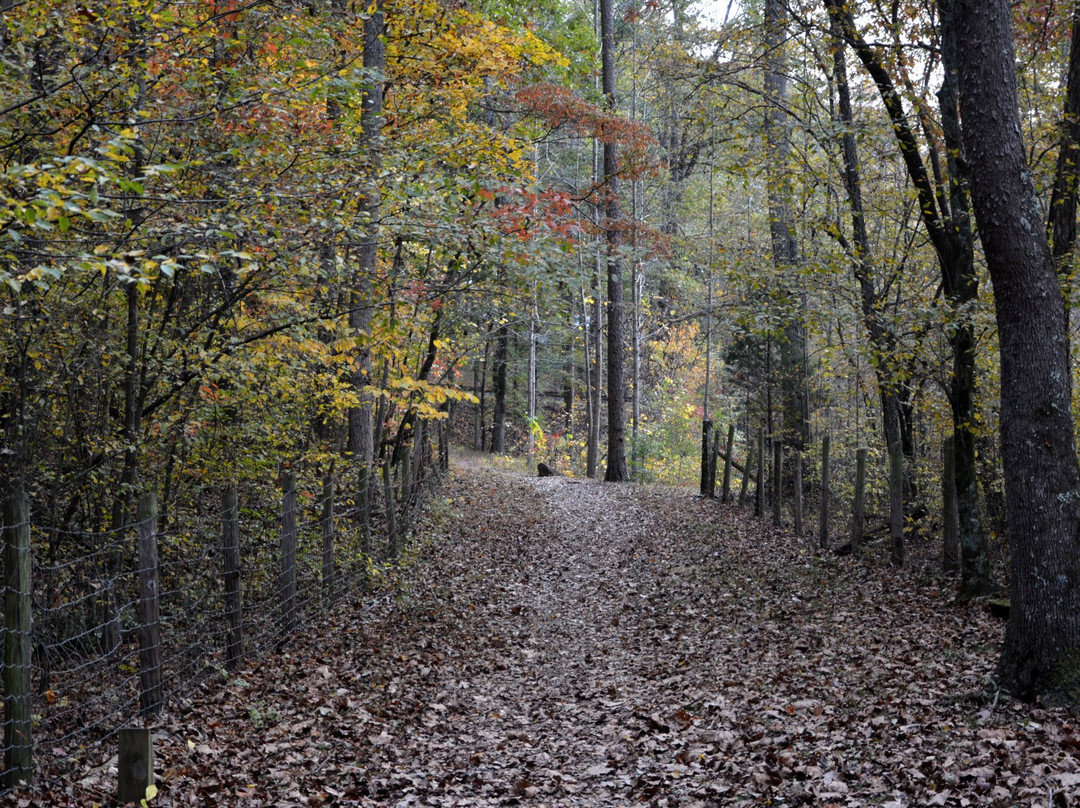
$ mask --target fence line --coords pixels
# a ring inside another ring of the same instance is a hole
[[[1,794],[29,783],[69,782],[73,770],[98,764],[115,754],[114,739],[122,728],[152,721],[160,708],[216,673],[235,670],[243,659],[256,660],[286,644],[301,624],[323,615],[332,604],[364,591],[371,561],[363,528],[356,522],[363,508],[337,507],[332,477],[308,481],[312,492],[298,488],[295,476],[288,475],[278,502],[244,502],[236,485],[224,486],[216,511],[191,514],[181,523],[161,526],[153,493],[139,497],[137,518],[125,529],[101,532],[34,525],[25,496],[12,498],[5,506],[3,524],[5,571],[4,686],[4,764]],[[437,457],[428,452],[421,467],[408,460],[409,472],[400,471],[405,485],[392,487],[390,503],[380,497],[372,531],[390,553],[400,546],[400,533],[414,522],[426,487],[439,478]]]

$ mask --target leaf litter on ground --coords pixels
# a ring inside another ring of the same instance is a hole
[[[166,714],[155,728],[158,806],[725,806],[730,805],[1039,806],[1072,804],[1080,793],[1080,735],[1069,713],[1013,702],[994,690],[992,676],[1003,628],[980,605],[960,603],[915,547],[913,569],[896,571],[872,560],[818,554],[813,542],[683,489],[600,483],[564,477],[532,478],[464,457],[425,518],[415,563],[386,589],[336,609],[327,620],[298,636],[282,654],[261,660],[223,683],[215,679]],[[23,805],[108,804],[115,789],[115,760],[87,773],[74,773],[65,786],[11,797]]]

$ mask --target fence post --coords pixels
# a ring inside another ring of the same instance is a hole
[[[794,532],[797,537],[801,537],[803,533],[803,455],[802,451],[796,451],[795,455],[794,478],[793,513],[794,521]]]
[[[321,518],[322,552],[322,579],[324,604],[328,607],[332,605],[336,597],[336,591],[335,538],[334,509],[335,487],[332,471],[328,471],[323,482]]]
[[[709,466],[710,438],[712,427],[712,421],[706,418],[702,423],[701,464],[700,489],[700,495],[704,497],[708,496]]]
[[[417,434],[414,430],[413,443],[405,443],[398,458],[398,465],[400,489],[398,500],[400,506],[403,523],[408,525],[409,519],[409,511],[413,488],[413,468],[414,450]]]
[[[227,671],[235,671],[239,666],[243,656],[242,603],[239,526],[238,496],[235,485],[230,485],[224,490],[222,498],[222,536],[226,623],[225,667]]]
[[[358,491],[362,548],[364,553],[370,555],[372,551],[371,520],[371,510],[374,497],[372,487],[377,484],[377,479],[372,473],[372,459],[363,457],[361,453],[358,477]]]
[[[4,664],[4,763],[3,786],[13,788],[21,784],[31,785],[33,777],[32,748],[31,661],[31,565],[29,507],[25,493],[20,492],[7,501],[4,508],[5,623]]]
[[[760,518],[764,513],[764,496],[765,470],[765,443],[764,428],[759,426],[757,434],[757,478],[755,490],[755,515]]]
[[[427,477],[425,464],[429,459],[429,444],[424,421],[417,416],[411,456],[411,467],[409,491],[408,491],[410,503],[413,507],[418,499],[420,487]]]
[[[866,449],[858,449],[856,453],[856,472],[853,513],[850,541],[853,554],[857,551],[864,537],[865,505],[865,477]]]
[[[955,444],[953,436],[944,439],[943,450],[943,474],[942,478],[943,492],[943,568],[945,572],[955,572],[960,569],[959,522],[956,497],[955,474]]]
[[[157,538],[157,497],[153,492],[140,495],[137,510],[137,543],[139,590],[138,610],[139,622],[139,658],[140,714],[153,715],[161,708],[163,697],[161,636],[159,613],[159,572]]]
[[[139,803],[146,798],[146,789],[154,783],[152,738],[149,728],[121,728],[118,733],[118,757],[117,761],[118,783],[118,800],[122,803]]]
[[[892,540],[891,561],[892,565],[899,568],[904,566],[905,557],[903,499],[903,448],[901,442],[897,441],[889,449],[890,477],[890,533]]]
[[[829,451],[830,447],[830,438],[827,433],[822,439],[822,460],[819,525],[819,545],[821,550],[827,550],[829,541],[830,475]]]
[[[449,444],[451,425],[453,422],[456,412],[456,408],[452,400],[446,404],[447,419],[439,421],[438,428],[439,466],[442,473],[445,474],[449,472],[450,466],[450,448]]]
[[[749,482],[751,475],[751,470],[754,466],[755,462],[755,444],[750,439],[749,433],[747,436],[748,448],[748,452],[745,469],[741,479],[740,490],[738,502],[740,507],[745,506],[746,502]]]
[[[730,498],[730,486],[731,470],[733,458],[735,427],[734,422],[729,423],[726,444],[726,452],[722,490],[722,503],[727,504]]]
[[[296,474],[288,472],[283,479],[281,551],[281,578],[280,593],[283,615],[285,640],[293,634],[298,624],[297,603],[297,550],[298,538],[297,513]]]
[[[778,527],[782,526],[783,460],[783,440],[773,438],[773,468],[772,491],[772,523]]]
[[[717,466],[720,449],[720,433],[717,429],[713,434],[709,463],[708,498],[715,498],[716,492],[716,488]]]
[[[383,457],[382,472],[386,517],[386,527],[390,558],[396,557],[397,549],[396,508],[392,483],[389,452]]]

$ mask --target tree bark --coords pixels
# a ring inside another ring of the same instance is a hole
[[[968,190],[969,179],[959,118],[958,55],[953,14],[953,0],[939,0],[944,78],[939,94],[949,178],[951,215],[950,241],[953,247],[951,260],[941,262],[944,291],[954,309],[962,315],[949,337],[953,355],[953,367],[949,396],[953,417],[955,448],[955,478],[961,552],[961,596],[972,597],[987,594],[991,586],[986,532],[983,528],[977,478],[975,419],[976,382],[975,377],[976,337],[971,317],[963,313],[977,303],[978,283],[973,254],[974,236],[971,229]]]
[[[612,141],[603,144],[604,180],[606,199],[605,231],[608,247],[607,258],[608,328],[608,455],[604,481],[612,482],[627,481],[629,477],[625,453],[625,397],[624,316],[622,262],[620,253],[621,235],[617,225],[621,216],[619,200],[619,185],[617,171],[617,144]],[[602,88],[609,110],[615,110],[615,52],[613,0],[600,0],[602,59]]]
[[[1020,699],[1057,698],[1077,703],[1080,695],[1080,473],[1075,447],[1064,303],[1045,231],[1037,225],[1042,217],[1027,166],[1019,116],[1011,12],[1008,0],[955,0],[955,16],[964,139],[971,165],[971,194],[993,286],[1000,343],[1002,449],[1011,568],[1011,611],[997,672],[1000,684]]]

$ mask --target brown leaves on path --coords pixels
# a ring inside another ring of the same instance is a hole
[[[947,583],[925,573],[895,572],[866,560],[817,557],[807,542],[684,490],[595,483],[562,477],[539,479],[463,463],[428,514],[420,552],[395,587],[341,610],[281,656],[264,662],[171,713],[157,732],[159,805],[440,806],[988,805],[1068,805],[1080,790],[1080,736],[1067,714],[1012,703],[994,692],[991,677],[1002,630],[979,607],[954,603]],[[70,783],[67,799],[81,806],[108,793],[114,778],[107,765]]]

